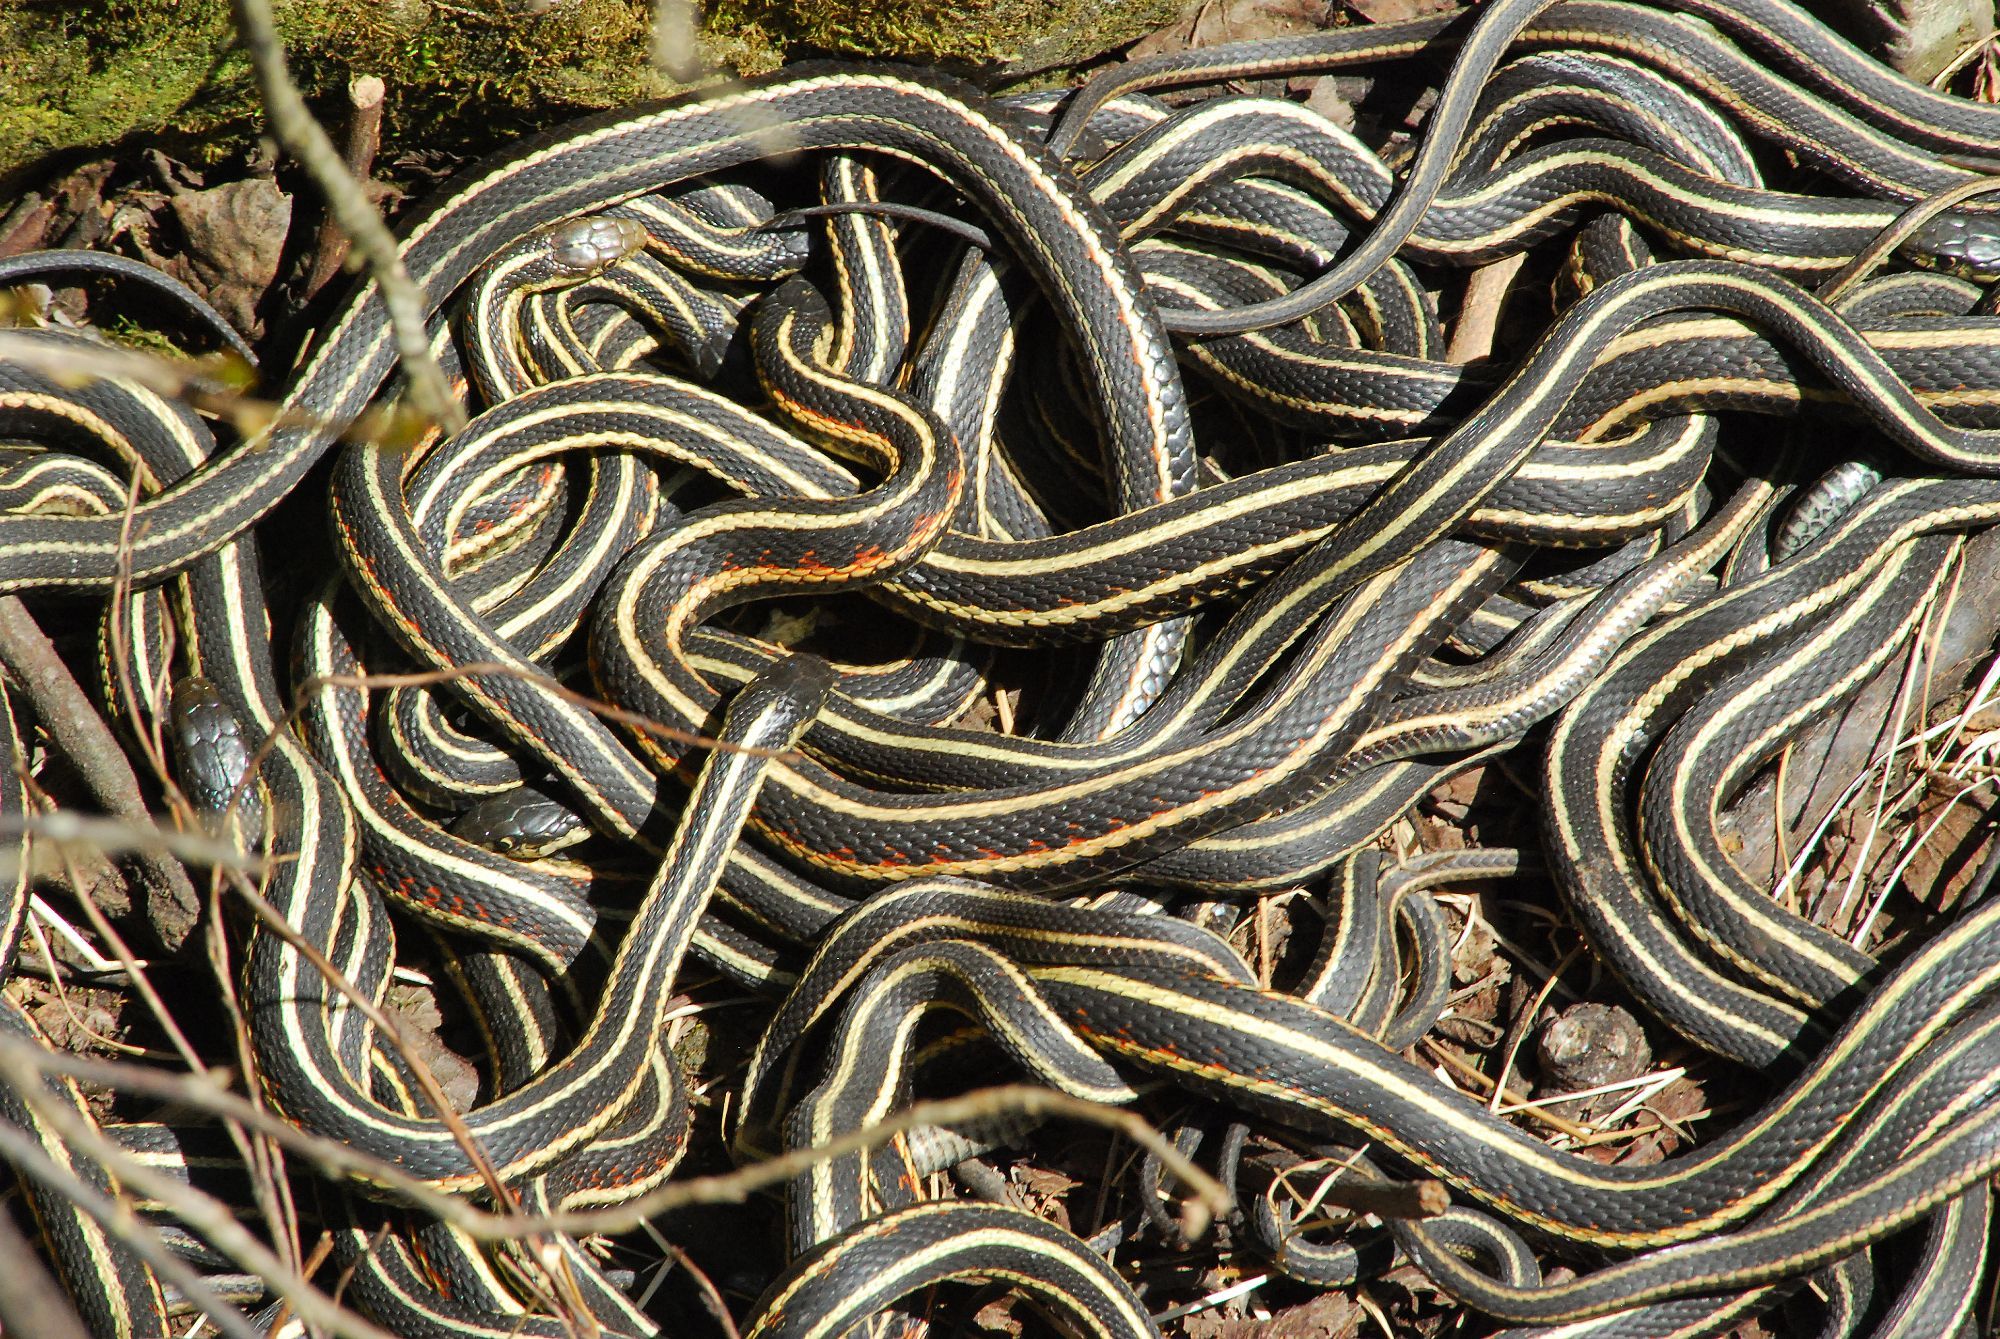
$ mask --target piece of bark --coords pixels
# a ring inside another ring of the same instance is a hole
[[[1833,0],[1826,13],[1851,37],[1898,70],[1921,82],[1928,82],[1969,46],[1994,32],[1995,6],[1992,0]]]

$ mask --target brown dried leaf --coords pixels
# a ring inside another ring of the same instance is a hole
[[[1214,1309],[1187,1317],[1181,1325],[1189,1339],[1344,1339],[1358,1332],[1364,1313],[1350,1295],[1342,1292],[1325,1292],[1301,1304],[1278,1311],[1267,1319],[1226,1317]]]
[[[978,1309],[973,1318],[973,1327],[983,1332],[1011,1336],[1020,1336],[1024,1331],[1024,1325],[1018,1314],[1018,1297],[1010,1293],[995,1298]]]
[[[38,225],[9,240],[23,250],[39,246],[89,246],[101,237],[108,212],[104,189],[115,167],[114,160],[104,159],[82,165],[47,189],[50,212],[39,216]]]
[[[1932,791],[1911,821],[1917,833],[1929,833],[1922,845],[1915,850],[1901,880],[1912,897],[1935,910],[1944,911],[1954,907],[1979,869],[1993,833],[1988,814],[1975,795],[1970,803],[1960,803],[1944,808],[1956,790],[1943,788]]]
[[[1014,1178],[1020,1186],[1032,1196],[1044,1201],[1056,1198],[1083,1183],[1059,1171],[1034,1166],[1018,1165],[1014,1169]]]
[[[1347,0],[1347,9],[1374,23],[1395,23],[1451,11],[1462,7],[1460,0]]]
[[[169,203],[187,245],[182,260],[188,281],[206,296],[239,331],[252,338],[260,328],[257,313],[259,303],[276,278],[292,214],[292,199],[267,177],[251,177],[203,190],[187,190],[174,195]]]
[[[1324,28],[1330,15],[1327,0],[1209,0],[1184,12],[1176,21],[1139,40],[1128,51],[1129,58],[1138,59],[1235,41],[1278,36]]]
[[[1352,129],[1355,123],[1355,111],[1353,105],[1342,92],[1340,80],[1332,76],[1322,76],[1312,80],[1306,103],[1307,107],[1344,129]]]
[[[1434,1034],[1474,1050],[1487,1049],[1495,1044],[1494,1019],[1497,1015],[1498,988],[1487,988],[1454,1004],[1451,1012],[1437,1020],[1433,1027]]]
[[[1600,1147],[1617,1152],[1615,1162],[1620,1165],[1654,1165],[1681,1147],[1683,1141],[1678,1131],[1669,1122],[1685,1122],[1706,1110],[1708,1101],[1701,1085],[1686,1077],[1678,1079],[1646,1104],[1646,1112],[1659,1123],[1624,1145],[1606,1145]],[[1639,1120],[1646,1120],[1648,1115],[1640,1115]]]
[[[1215,0],[1201,8],[1195,19],[1190,45],[1197,48],[1247,40],[1256,40],[1316,30],[1324,26],[1327,16],[1326,0]]]
[[[1130,59],[1139,59],[1187,50],[1198,14],[1193,10],[1184,12],[1173,22],[1140,39],[1129,48],[1127,54]]]
[[[1455,945],[1452,956],[1453,979],[1461,984],[1469,984],[1486,976],[1493,968],[1497,943],[1489,926],[1482,920],[1475,920]]]
[[[1467,807],[1448,800],[1433,800],[1436,814],[1422,816],[1423,845],[1426,851],[1452,851],[1464,849],[1468,845],[1466,823],[1468,812]]]
[[[4,227],[0,227],[0,257],[7,257],[38,248],[43,244],[56,214],[56,204],[31,196],[20,201],[20,207],[7,213]]]
[[[1909,664],[1906,652],[1900,653],[1853,698],[1835,720],[1814,725],[1795,745],[1789,761],[1783,807],[1788,853],[1796,853],[1852,780],[1876,756],[1893,730],[1913,730],[1917,719],[1930,720],[1938,703],[1961,696],[1968,673],[1990,655],[2000,610],[1991,600],[1974,597],[2000,583],[2000,540],[1984,534],[1966,545],[1958,590],[1941,629],[1930,634],[1929,662],[1918,681],[1930,691],[1920,714],[1897,710]],[[1737,835],[1742,845],[1730,853],[1737,864],[1753,878],[1773,878],[1773,779],[1767,775],[1745,793],[1725,819],[1725,828]],[[1836,822],[1833,831],[1852,840],[1845,853],[1831,839],[1822,847],[1818,860],[1842,896],[1854,862],[1862,858],[1859,838],[1869,829],[1879,783],[1874,778]],[[1894,860],[1894,825],[1909,820],[1900,814],[1883,831],[1876,832],[1865,860],[1878,881]],[[1825,907],[1817,918],[1840,934],[1852,927],[1823,919],[1833,908]],[[1890,781],[1892,795],[1903,784],[1904,774],[1900,766]]]
[[[101,1038],[117,1039],[123,1032],[114,1009],[107,1005],[102,992],[83,990],[72,987],[59,992],[45,987],[29,1004],[29,1015],[57,1051],[97,1055],[103,1052]]]
[[[429,1068],[450,1101],[460,1110],[469,1109],[478,1099],[479,1075],[469,1062],[446,1046],[434,1030],[443,1022],[435,998],[426,988],[399,985],[391,988],[386,1007],[397,1017],[402,1032],[416,1058]]]
[[[1469,806],[1475,801],[1484,782],[1487,768],[1480,765],[1454,777],[1432,791],[1432,795],[1436,800]]]
[[[1226,1326],[1232,1322],[1218,1308],[1194,1313],[1181,1319],[1178,1323],[1183,1339],[1220,1339]]]

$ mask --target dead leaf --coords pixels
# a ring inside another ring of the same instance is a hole
[[[254,338],[261,328],[256,309],[276,278],[292,215],[292,200],[268,177],[251,177],[203,190],[183,190],[172,197],[169,204],[183,235],[185,250],[181,257],[184,278],[204,294],[243,335]]]
[[[1158,55],[1170,54],[1186,50],[1192,35],[1197,16],[1195,12],[1183,12],[1175,21],[1136,41],[1127,51],[1127,58],[1136,60]]]
[[[1014,1169],[1014,1178],[1029,1194],[1041,1200],[1053,1199],[1079,1186],[1081,1182],[1058,1171],[1037,1167],[1017,1165]]]
[[[398,985],[391,988],[385,1005],[397,1017],[399,1026],[415,1057],[429,1069],[450,1101],[460,1111],[469,1109],[477,1100],[479,1084],[478,1072],[467,1060],[445,1045],[435,1030],[443,1022],[435,998],[427,988]]]
[[[1346,0],[1348,9],[1373,23],[1395,23],[1451,11],[1462,7],[1459,0]]]
[[[105,188],[114,170],[114,161],[107,159],[84,164],[47,189],[52,211],[41,223],[38,235],[26,234],[24,249],[40,246],[89,246],[101,236],[107,211]]]
[[[1128,51],[1128,59],[1139,59],[1229,42],[1318,30],[1326,26],[1330,15],[1327,0],[1207,0],[1165,27],[1139,40]]]
[[[1495,1022],[1499,1015],[1500,984],[1496,981],[1467,996],[1455,1001],[1448,1012],[1433,1024],[1433,1033],[1468,1049],[1481,1050],[1491,1048],[1497,1042]]]
[[[1230,1320],[1217,1309],[1210,1309],[1184,1317],[1178,1322],[1181,1334],[1186,1339],[1219,1339]]]
[[[1018,1298],[1010,1293],[996,1298],[980,1307],[973,1317],[973,1328],[988,1333],[1019,1337],[1024,1331],[1024,1325],[1018,1314]]]
[[[1341,89],[1341,82],[1336,76],[1322,76],[1311,81],[1311,87],[1306,99],[1306,107],[1342,128],[1351,130],[1355,123],[1355,109]]]
[[[1601,1145],[1597,1151],[1614,1152],[1616,1157],[1599,1160],[1620,1165],[1648,1166],[1656,1164],[1682,1147],[1683,1139],[1673,1123],[1684,1122],[1700,1115],[1709,1107],[1702,1085],[1684,1076],[1676,1080],[1648,1102],[1638,1121],[1653,1120],[1654,1124],[1627,1143]]]
[[[1453,979],[1461,984],[1469,984],[1486,976],[1494,967],[1496,943],[1490,928],[1483,920],[1476,920],[1454,946],[1452,957]]]
[[[1268,1318],[1228,1318],[1215,1309],[1187,1317],[1181,1327],[1189,1339],[1345,1339],[1358,1331],[1364,1313],[1348,1293],[1327,1291],[1299,1305],[1280,1310]]]
[[[1197,48],[1247,40],[1256,40],[1318,30],[1324,26],[1329,13],[1325,0],[1215,0],[1198,11],[1193,28],[1190,45]]]
[[[1913,852],[1901,879],[1905,888],[1917,900],[1936,911],[1946,911],[1955,906],[1980,868],[1992,834],[1987,808],[1977,798],[1944,807],[1957,791],[1942,786],[1931,791],[1911,821],[1916,832],[1927,834],[1922,845]]]
[[[1470,769],[1450,779],[1432,791],[1433,797],[1439,800],[1469,806],[1476,800],[1485,781],[1487,768],[1482,765]]]
[[[56,212],[55,204],[31,194],[22,199],[18,207],[6,215],[4,231],[0,231],[0,258],[35,249],[42,245]]]

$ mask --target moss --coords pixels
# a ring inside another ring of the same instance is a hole
[[[485,148],[498,139],[575,113],[657,94],[668,88],[645,59],[650,15],[648,0],[570,0],[541,15],[509,12],[491,0],[294,0],[276,8],[294,76],[310,98],[335,97],[352,74],[377,73],[390,86],[389,143],[464,151]],[[0,6],[0,176],[52,151],[112,145],[133,135],[153,136],[173,150],[198,156],[240,147],[254,134],[261,118],[247,61],[233,50],[228,0],[111,0],[80,16],[72,7],[31,0],[26,5]]]
[[[656,95],[670,86],[646,61],[651,7],[643,0],[570,0],[541,15],[494,16],[489,3],[469,5],[455,13],[424,0],[315,0],[293,7],[284,30],[295,73],[306,87],[335,87],[352,73],[379,73],[399,94],[391,105],[390,132],[396,140],[454,147],[549,123],[579,109],[606,107]]]
[[[130,317],[119,314],[97,328],[110,340],[126,348],[170,359],[187,359],[192,356],[168,335],[139,324]]]
[[[1139,36],[1170,20],[1182,7],[1181,0],[964,0],[719,0],[710,10],[712,24],[725,29],[754,25],[788,43],[859,56],[937,61],[1017,71],[1077,63]]]
[[[574,114],[668,92],[673,87],[648,62],[652,0],[561,0],[542,14],[523,13],[517,0],[280,0],[277,9],[295,77],[311,99],[332,100],[352,74],[377,73],[389,85],[388,144],[475,153],[524,130],[549,125]],[[51,152],[102,147],[141,135],[178,154],[201,159],[242,147],[254,136],[261,120],[247,62],[233,50],[228,0],[104,0],[87,7],[54,0],[0,2],[0,181]],[[706,7],[700,50],[711,65],[755,74],[774,67],[796,48],[1017,69],[1069,64],[1133,37],[1171,16],[1178,0],[715,0]]]
[[[84,145],[114,142],[135,130],[159,129],[178,121],[211,83],[226,46],[228,27],[224,0],[127,0],[101,5],[87,16],[32,2],[0,10],[0,174],[37,154]]]

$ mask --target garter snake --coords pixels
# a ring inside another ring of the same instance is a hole
[[[468,170],[408,227],[400,245],[404,262],[434,311],[490,254],[543,225],[616,204],[649,190],[782,152],[839,147],[890,152],[929,164],[982,201],[1048,287],[1051,302],[1068,314],[1104,389],[1103,411],[1121,468],[1183,485],[1192,475],[1184,407],[1171,353],[1138,295],[1143,287],[1101,216],[1048,156],[944,82],[909,74],[851,68],[833,72],[793,72],[731,93],[597,118],[560,141]],[[130,578],[144,583],[172,573],[270,510],[361,411],[387,378],[394,358],[385,309],[371,282],[362,285],[329,323],[287,394],[278,425],[265,440],[239,447],[139,505],[123,561]],[[0,523],[8,561],[0,576],[11,587],[94,588],[119,580],[122,526],[112,519],[6,517]]]
[[[805,142],[895,148],[962,174],[965,187],[986,197],[1027,254],[1041,254],[1054,301],[1072,311],[1087,343],[1098,350],[1108,391],[1105,411],[1131,460],[1158,461],[1171,477],[1186,446],[1176,383],[1164,344],[1132,304],[1139,286],[1088,204],[1047,160],[964,101],[912,76],[847,72],[788,76],[729,96],[603,119],[555,146],[471,174],[410,230],[404,246],[409,267],[437,303],[494,246],[547,221],[622,199],[661,181],[756,158],[775,147],[762,129],[782,119],[788,151]],[[283,868],[268,896],[310,941],[330,943],[350,930],[352,904],[339,901],[356,844],[352,818],[327,772],[288,738],[268,656],[260,593],[237,545],[195,598],[206,626],[198,659],[253,732],[270,733],[277,743],[258,778],[270,797],[265,848]],[[240,451],[142,506],[130,568],[141,579],[193,562],[188,523],[198,517],[204,544],[219,543],[266,508],[318,454],[335,426],[357,412],[387,372],[388,346],[380,303],[365,287],[329,328],[296,384],[287,408],[314,417],[311,426],[282,426],[260,450]],[[268,1085],[307,1124],[348,1120],[361,1142],[396,1125],[338,1076],[355,1073],[365,1032],[304,958],[276,935],[254,940],[249,968]],[[109,581],[118,565],[118,538],[70,528],[62,534],[63,581]],[[528,1165],[549,1148],[554,1133],[535,1123],[519,1131]],[[653,809],[650,783],[640,804],[610,809],[635,831]],[[31,539],[8,553],[25,561],[47,550]],[[1058,237],[1077,239],[1059,259],[1046,248]],[[642,161],[612,162],[627,146],[641,146]],[[26,584],[40,578],[19,567],[8,575]],[[196,451],[183,469],[195,470],[205,452]]]
[[[1856,346],[1850,342],[1833,358],[1839,368],[1850,375],[1850,382],[1865,382],[1875,369],[1868,366],[1868,360],[1862,356],[1856,355]],[[1911,415],[1906,404],[1896,404],[1892,403],[1892,410],[1901,410],[1905,413],[1903,422],[1915,422],[1920,425],[1926,422],[1920,413]],[[1927,444],[1933,444],[1943,439],[1927,428],[1923,431],[1928,433],[1928,438],[1924,438]],[[1599,299],[1602,304],[1612,304],[1612,298],[1608,296]],[[1824,334],[1824,330],[1808,330],[1808,334]],[[1656,276],[1652,276],[1648,282],[1665,282]],[[1843,356],[1853,361],[1845,364],[1837,360]],[[1720,277],[1720,270],[1711,270],[1703,274],[1715,274]],[[1621,290],[1607,290],[1612,294],[1625,295]],[[1638,284],[1633,284],[1627,288],[1638,288]],[[1572,358],[1578,358],[1578,354],[1571,353]],[[1860,370],[1856,371],[1856,364],[1860,364]],[[1838,340],[1834,340],[1834,344],[1838,344]],[[1879,383],[1881,378],[1876,378]]]
[[[1924,1214],[2000,1161],[1990,1107],[1939,1134],[1940,1112],[1985,1099],[1994,1071],[1996,1012],[1980,1003],[1999,971],[1989,934],[2000,911],[1989,905],[1944,931],[1887,979],[1800,1079],[1717,1144],[1655,1168],[1604,1167],[1556,1153],[1427,1082],[1416,1069],[1308,1004],[1246,984],[1242,967],[1219,942],[1209,949],[1149,931],[1146,922],[944,885],[914,884],[851,914],[826,937],[753,1065],[753,1093],[805,1031],[859,989],[887,1022],[907,1007],[895,999],[900,972],[929,970],[946,944],[965,939],[1001,948],[1019,968],[1007,993],[973,986],[977,1009],[1012,1047],[1055,1015],[1104,1053],[1308,1128],[1356,1127],[1509,1216],[1566,1237],[1628,1247],[1687,1244],[1547,1294],[1462,1284],[1501,1314],[1553,1320],[1648,1299],[1704,1291],[1730,1278],[1731,1237],[1709,1237],[1717,1226],[1762,1214],[1740,1239],[1775,1243],[1758,1264],[1753,1250],[1740,1256],[1741,1278],[1752,1283],[1837,1255]],[[862,1101],[895,1092],[899,1045],[852,1039],[832,1049],[827,1085],[851,1084]],[[808,1202],[841,1218],[829,1179],[815,1178]],[[1632,1296],[1619,1291],[1625,1275],[1661,1280]],[[1036,1046],[1033,1064],[1054,1064],[1061,1047]],[[844,1034],[869,1023],[844,1009]],[[1034,1002],[1027,1010],[1008,998],[1023,989]],[[1848,1118],[1873,1093],[1868,1119]],[[1716,1262],[1712,1269],[1678,1267],[1688,1259]],[[1459,1288],[1466,1267],[1446,1271]]]
[[[1253,886],[1224,843],[1251,820],[1313,807],[1325,773],[1387,721],[1413,734],[1470,699],[1461,681],[1394,712],[1396,687],[1518,563],[1512,540],[1629,539],[1686,510],[1708,463],[1705,425],[1650,423],[1616,455],[1542,445],[1569,414],[1582,434],[1732,403],[1795,405],[1797,377],[1690,372],[1725,340],[1804,359],[1928,468],[1984,476],[2000,470],[1990,428],[1958,426],[1952,360],[1976,357],[1982,326],[1869,338],[1786,283],[1714,261],[1661,265],[1596,288],[1492,395],[1429,446],[1292,466],[1198,493],[1175,366],[1142,292],[1148,276],[1191,296],[1223,281],[1165,245],[1150,276],[1120,248],[1120,226],[1171,234],[1182,200],[1143,181],[1181,153],[1214,160],[1213,189],[1297,149],[1279,109],[1218,108],[1162,122],[1111,151],[1090,193],[1004,117],[934,80],[860,69],[786,74],[705,100],[613,116],[465,176],[409,231],[405,253],[434,307],[489,259],[554,221],[619,206],[659,245],[755,225],[739,203],[663,208],[642,191],[801,146],[919,158],[983,204],[1077,339],[1110,438],[1115,516],[1082,534],[1043,535],[1005,493],[985,452],[959,460],[956,409],[994,384],[976,318],[913,336],[882,223],[860,214],[835,224],[839,328],[795,280],[759,305],[768,393],[806,434],[860,448],[860,471],[811,459],[799,440],[698,390],[647,403],[648,373],[604,371],[509,399],[477,424],[506,471],[567,450],[608,450],[658,430],[738,440],[717,476],[749,496],[672,521],[656,503],[652,467],[607,455],[574,500],[544,491],[532,512],[619,515],[642,547],[611,573],[622,540],[590,553],[535,520],[455,559],[432,481],[394,452],[358,444],[335,464],[335,508],[346,576],[379,619],[425,665],[500,661],[522,677],[484,675],[464,689],[495,734],[550,770],[599,832],[669,848],[664,881],[772,883],[757,925],[802,937],[846,900],[727,847],[739,820],[814,874],[858,888],[948,871],[1034,888],[1173,877],[1171,862],[1204,858]],[[1033,961],[1047,922],[977,927],[1009,953],[926,945],[879,997],[895,1023],[949,978],[995,1000],[1003,980],[1082,1041],[1024,1041],[1044,1077],[1080,1088],[1095,1050],[1305,1124],[1354,1124],[1508,1216],[1581,1241],[1622,1248],[1680,1243],[1772,1206],[1786,1217],[1785,1269],[1863,1240],[1908,1215],[1781,1199],[1838,1138],[1835,1112],[1885,1092],[1994,977],[1971,934],[1991,932],[1985,909],[1942,933],[1748,1130],[1672,1170],[1619,1176],[1573,1166],[1452,1106],[1429,1112],[1423,1078],[1314,1008],[1163,956],[1162,933],[1135,920],[1101,936],[1104,961]],[[304,746],[286,730],[249,546],[225,544],[286,492],[387,377],[389,346],[378,301],[364,288],[325,332],[269,441],[207,463],[206,428],[187,423],[133,534],[132,569],[144,581],[189,569],[196,664],[250,728],[277,739],[256,782],[277,910],[357,981],[380,981],[388,954],[386,921],[356,869],[507,941],[555,970],[571,965],[595,932],[572,879],[476,858],[403,815],[377,775],[353,689],[315,689]],[[1616,810],[1632,742],[1668,725],[1666,705],[1757,637],[1839,610],[1821,639],[1880,651],[1904,624],[1912,573],[2000,507],[1990,478],[1892,480],[1798,559],[1639,634],[1558,725],[1549,773],[1560,877],[1585,904],[1609,862],[1647,898],[1638,863],[1702,795],[1666,768],[1639,843]],[[945,626],[1036,646],[1141,630],[1264,582],[1161,692],[1171,649],[1099,675],[1131,682],[1071,740],[1014,742],[904,730],[849,703],[818,713],[819,675],[741,639],[705,642],[696,622],[751,592],[880,579],[887,600]],[[372,1097],[367,1028],[276,934],[252,941],[249,1002],[266,1081],[284,1111],[467,1190],[474,1173],[433,1122]],[[1070,1261],[1050,1295],[1095,1333],[1145,1328],[1128,1296],[1041,1226],[910,1208],[815,1250],[767,1302],[758,1324],[838,1328],[876,1296],[861,1291],[822,1321],[791,1290],[810,1282],[821,1307],[880,1249],[898,1285],[964,1270],[981,1230],[1019,1273]],[[589,1171],[563,1157],[618,1115],[677,1113],[675,1087],[623,1025],[592,1025],[572,1058],[471,1118],[506,1177],[573,1177],[547,1193],[589,1195]],[[1724,1053],[1768,1061],[1812,1034],[1803,1002],[1843,983],[1819,980],[1780,1000],[1720,975],[1690,948],[1654,955],[1643,918],[1612,896],[1592,930],[1643,997],[1693,996],[1678,1026]],[[736,684],[723,735],[753,751],[715,755],[677,827],[684,744],[598,722],[537,662],[569,634],[597,580],[611,591],[590,631],[599,685],[623,707],[699,732]],[[540,299],[575,339],[475,373],[496,397],[542,374],[639,356],[618,322],[577,304],[672,302],[659,269]],[[121,558],[103,507],[90,516],[0,518],[0,573],[10,586],[108,585]],[[767,976],[776,969],[694,923],[700,899],[656,890],[615,967],[611,1008],[648,1013],[697,932]],[[1942,1196],[1988,1166],[1983,1117],[1868,1186],[1869,1203]],[[1586,618],[1502,700],[1535,700],[1629,628],[1594,636]],[[302,620],[307,674],[353,668],[336,610]],[[1784,8],[1686,5],[1784,51]],[[1635,154],[1572,147],[1512,161],[1508,192],[1590,151],[1629,175]],[[685,321],[684,362],[720,365],[705,337],[736,318],[725,302]],[[34,387],[26,398],[129,416],[131,393]],[[484,898],[461,908],[422,880],[443,851]],[[910,342],[961,362],[884,389]],[[1733,690],[1754,699],[1758,672],[1804,681],[1803,654],[1747,664]],[[1599,5],[1495,7],[1533,33]],[[1741,195],[1645,166],[1693,201],[1748,209]],[[859,162],[834,160],[830,193],[865,202],[874,190]],[[1331,1063],[1356,1076],[1374,1106],[1329,1091],[1307,1071]],[[1688,729],[1664,756],[1709,759],[1730,741]],[[1302,821],[1329,827],[1366,807],[1352,791]],[[800,989],[822,1012],[847,993],[813,977]],[[1884,98],[1890,130],[1935,106]],[[1807,221],[1894,211],[1803,204]],[[1271,132],[1225,162],[1247,115]],[[1738,1277],[1719,1259],[1670,1289]],[[578,406],[610,406],[621,422],[577,427]],[[898,513],[878,530],[848,526],[869,508]],[[1732,707],[1714,729],[1768,723]],[[1315,147],[1298,175],[1329,181]],[[1591,493],[1593,470],[1632,491]],[[1836,683],[1869,660],[1830,659]],[[968,266],[967,291],[1002,292]],[[1877,137],[1864,176],[1895,149]],[[1748,905],[1723,879],[1725,914]]]
[[[1969,458],[1964,446],[1982,440],[1977,433],[1963,434],[1942,429],[1904,394],[1870,402],[1868,396],[1875,387],[1899,388],[1900,384],[1887,376],[1885,367],[1850,334],[1785,296],[1783,287],[1770,280],[1750,280],[1740,272],[1721,268],[1662,269],[1637,276],[1622,287],[1608,287],[1588,300],[1601,308],[1622,308],[1627,302],[1637,313],[1622,318],[1635,321],[1669,304],[1693,299],[1688,289],[1675,283],[1677,279],[1698,273],[1718,280],[1718,289],[1701,294],[1713,302],[1717,293],[1741,294],[1752,306],[1794,321],[1796,332],[1810,342],[1831,373],[1853,385],[1864,407],[1871,404],[1891,421],[1907,425],[1908,440],[1965,465]],[[1544,379],[1549,371],[1584,367],[1609,336],[1607,323],[1593,322],[1598,310],[1572,318],[1581,333],[1573,346],[1555,341],[1556,350],[1523,384],[1533,381],[1539,389],[1523,399],[1531,404],[1544,395],[1543,412],[1550,401],[1559,401],[1565,390]],[[643,703],[658,717],[696,723],[706,714],[700,696],[688,699],[692,681],[681,678],[680,701],[643,694],[633,700]],[[634,657],[634,648],[648,645],[626,624],[612,636],[599,635],[601,663],[617,664],[620,657],[633,657],[636,665],[648,664],[644,657]],[[889,850],[936,846],[935,840],[906,840],[886,836],[883,843]],[[821,812],[858,813],[857,800],[817,806]],[[439,661],[486,658],[492,651],[482,646],[474,651],[462,650]],[[1438,463],[1445,458],[1435,451],[1425,462],[1427,468],[1442,472],[1458,468]],[[659,592],[643,602],[653,607],[674,607],[674,601]],[[824,849],[818,846],[793,846],[797,852],[811,856]],[[419,589],[426,583],[419,567],[408,588]],[[946,810],[968,808],[965,801],[940,802]],[[1370,547],[1380,551],[1380,530],[1371,531]],[[382,585],[373,588],[378,599],[393,599]],[[366,533],[352,525],[344,532],[361,539]],[[636,798],[619,807],[623,813],[639,803]],[[370,561],[379,565],[384,551],[378,549]],[[633,604],[641,599],[635,594],[619,597]],[[566,759],[574,759],[573,751],[557,750]],[[993,868],[974,862],[967,869]],[[1371,504],[1380,514],[1382,501]],[[413,626],[415,621],[405,618],[402,625]],[[1422,520],[1427,530],[1435,522]],[[637,591],[640,582],[625,589]],[[1403,486],[1417,491],[1406,479]],[[619,695],[631,698],[631,689]]]

